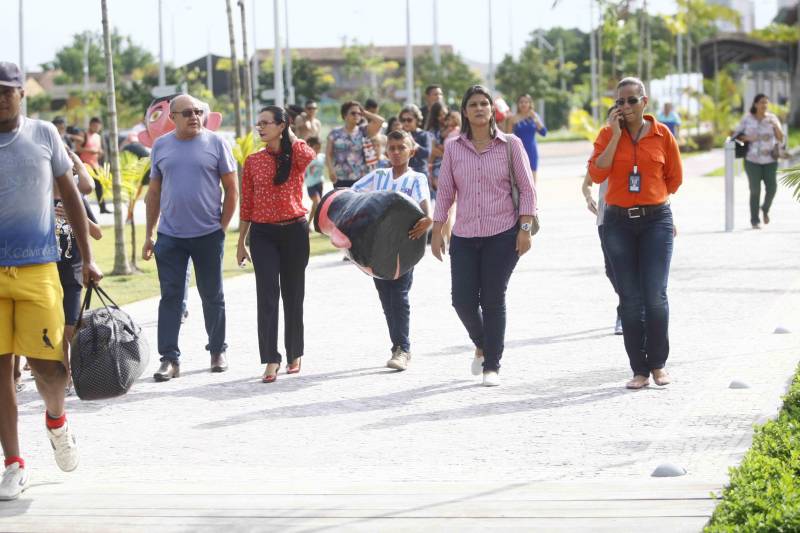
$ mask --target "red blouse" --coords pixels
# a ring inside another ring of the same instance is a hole
[[[280,185],[275,185],[274,180],[277,170],[277,155],[264,149],[252,154],[246,159],[243,171],[240,213],[240,220],[258,223],[272,223],[288,221],[306,215],[308,211],[302,204],[304,177],[306,168],[316,155],[313,149],[307,145],[305,141],[297,140],[292,147],[292,164],[288,180]]]

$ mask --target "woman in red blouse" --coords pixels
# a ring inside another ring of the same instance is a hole
[[[255,270],[258,309],[257,316],[259,348],[261,362],[267,365],[262,381],[268,383],[275,382],[282,358],[277,345],[279,295],[283,298],[287,363],[286,371],[290,374],[299,372],[304,348],[303,304],[304,299],[305,271],[309,257],[309,245],[307,211],[302,202],[305,169],[315,156],[315,152],[302,140],[297,139],[289,126],[288,113],[282,107],[270,106],[261,109],[256,126],[266,148],[249,156],[244,163],[240,213],[240,232],[237,254],[239,265],[251,259]],[[250,252],[245,243],[250,232]]]

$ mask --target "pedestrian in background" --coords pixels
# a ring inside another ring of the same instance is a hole
[[[759,207],[763,215],[763,224],[769,224],[770,220],[769,211],[777,191],[777,162],[784,136],[780,120],[772,113],[768,112],[769,101],[767,96],[763,94],[756,94],[748,114],[743,117],[736,129],[738,138],[749,143],[744,165],[748,178],[750,193],[749,203],[752,229],[760,229]],[[763,203],[759,206],[761,201],[761,184],[763,180],[765,188],[765,195]]]
[[[336,188],[351,187],[353,183],[369,172],[371,164],[377,165],[377,155],[370,139],[376,135],[382,127],[384,120],[381,116],[365,111],[358,101],[348,101],[343,103],[340,110],[344,125],[333,129],[328,136],[326,150],[326,162],[329,172],[329,177]],[[364,117],[368,122],[364,125],[359,125]]]
[[[534,183],[537,184],[538,157],[538,150],[536,140],[536,135],[547,136],[547,129],[538,114],[534,111],[533,101],[530,95],[524,94],[517,99],[517,112],[506,119],[505,132],[513,132],[516,136],[520,138],[528,156],[530,162]]]

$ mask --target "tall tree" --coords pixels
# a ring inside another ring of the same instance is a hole
[[[329,67],[321,67],[304,58],[292,57],[292,75],[297,102],[303,102],[307,100],[318,100],[329,90],[333,87],[335,80]],[[273,62],[271,56],[261,63],[261,69],[259,73],[259,86],[274,87]]]
[[[131,274],[131,269],[125,253],[124,228],[118,142],[118,131],[116,107],[116,100],[111,33],[109,27],[107,0],[101,0],[101,9],[106,72],[105,72],[107,91],[108,118],[110,123],[109,154],[111,165],[114,212],[115,240],[114,267],[111,275]]]
[[[459,54],[447,53],[441,55],[440,65],[436,65],[431,51],[414,58],[414,79],[418,88],[423,89],[432,84],[437,84],[442,86],[446,101],[451,102],[460,102],[462,96],[468,88],[481,82],[479,74],[469,67]]]
[[[232,68],[231,72],[232,76],[231,99],[234,105],[235,121],[235,129],[237,138],[242,136],[242,122],[240,104],[241,106],[240,73],[238,68]],[[238,65],[237,55],[235,43],[235,36],[231,0],[226,0],[230,49],[231,65]]]
[[[106,72],[104,56],[104,37],[99,33],[83,32],[74,35],[71,43],[57,51],[53,60],[42,65],[44,70],[60,69],[63,73],[56,81],[65,84],[80,83],[83,78],[83,64],[87,41],[88,45],[89,73],[90,77],[101,82],[106,80]],[[117,76],[130,74],[139,69],[146,68],[154,62],[152,54],[140,46],[134,43],[130,36],[123,36],[119,34],[118,30],[114,29],[110,35],[112,52],[117,59],[114,65],[114,71]]]

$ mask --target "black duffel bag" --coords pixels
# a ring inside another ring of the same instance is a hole
[[[97,285],[90,284],[87,289],[80,315],[76,332],[71,343],[71,372],[76,394],[83,400],[94,400],[110,398],[125,394],[130,388],[135,380],[141,376],[149,361],[149,348],[139,326]],[[90,309],[92,292],[96,292],[104,307]]]

